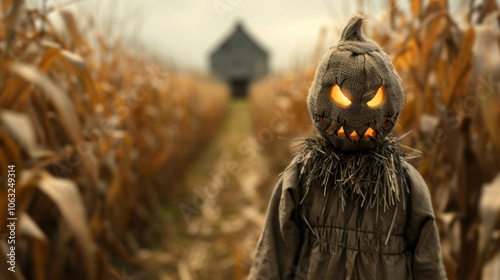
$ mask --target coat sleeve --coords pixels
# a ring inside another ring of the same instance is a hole
[[[443,263],[439,235],[432,206],[430,194],[426,183],[416,169],[406,162],[407,180],[410,191],[410,203],[409,224],[407,234],[409,245],[413,255],[412,262],[412,273],[414,279],[447,279]]]
[[[293,170],[285,172],[275,188],[268,206],[264,228],[259,239],[254,260],[249,276],[248,280],[267,279],[282,279],[293,274],[294,268],[294,259],[300,238],[298,227],[296,221],[296,202],[297,198],[294,190],[297,186],[297,175],[296,168],[292,167]]]

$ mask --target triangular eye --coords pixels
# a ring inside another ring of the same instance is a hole
[[[344,108],[350,106],[352,102],[350,101],[348,97],[344,95],[337,84],[335,84],[331,87],[330,92],[330,98],[339,105]]]
[[[375,95],[371,100],[367,102],[367,104],[370,108],[374,108],[380,105],[385,102],[386,96],[385,88],[382,84],[382,86],[380,86]]]

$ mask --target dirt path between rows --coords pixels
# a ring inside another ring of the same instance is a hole
[[[258,147],[250,133],[249,100],[234,100],[230,102],[227,114],[221,130],[214,140],[189,171],[184,188],[188,192],[176,207],[172,206],[164,213],[174,226],[168,228],[169,233],[162,244],[175,256],[175,261],[165,269],[160,271],[161,279],[179,279],[183,280],[196,279],[245,279],[249,269],[254,250],[264,219],[264,213],[268,198],[258,194],[257,188],[263,178],[270,176],[265,171],[263,161],[258,153]]]

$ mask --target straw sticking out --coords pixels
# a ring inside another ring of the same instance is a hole
[[[309,192],[309,188],[322,188],[325,196],[329,188],[338,191],[343,211],[346,205],[346,200],[350,198],[359,202],[361,207],[376,207],[380,208],[385,212],[402,201],[405,209],[404,200],[401,196],[408,188],[402,177],[402,167],[401,162],[404,156],[400,150],[397,141],[391,138],[385,139],[383,144],[374,149],[356,153],[344,153],[335,151],[332,146],[321,138],[312,138],[304,140],[302,149],[298,152],[299,159],[296,164],[302,165],[300,175],[305,184],[305,193],[301,200],[301,204]]]

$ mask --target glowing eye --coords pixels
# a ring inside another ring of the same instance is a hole
[[[367,104],[371,109],[380,105],[384,102],[386,98],[385,87],[382,85],[378,90],[374,97],[369,101],[368,100]]]
[[[341,106],[344,107],[349,107],[347,106],[351,105],[351,101],[344,95],[337,84],[335,84],[331,87],[330,92],[330,98],[335,102]]]

